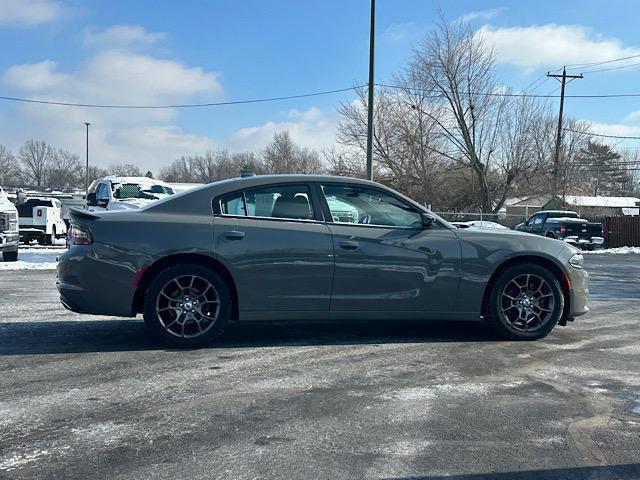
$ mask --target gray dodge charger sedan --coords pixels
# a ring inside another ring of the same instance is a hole
[[[533,340],[545,336],[556,326],[587,312],[588,282],[578,250],[560,241],[508,230],[457,229],[402,194],[376,183],[359,179],[312,175],[276,175],[224,180],[164,199],[140,210],[93,213],[79,210],[71,212],[70,247],[59,259],[57,284],[63,305],[74,312],[129,317],[142,313],[150,330],[172,347],[203,346],[222,333],[229,321],[317,320],[470,319],[485,320],[502,335],[511,339]]]

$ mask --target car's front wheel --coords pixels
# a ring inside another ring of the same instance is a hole
[[[195,348],[210,344],[212,340],[222,334],[231,315],[231,295],[225,281],[213,271],[203,266],[192,264],[181,264],[164,269],[153,281],[146,292],[144,303],[144,316],[145,322],[154,335],[170,346],[181,348]]]
[[[540,265],[527,263],[510,267],[501,274],[494,285],[490,298],[488,321],[499,334],[512,340],[535,340],[544,337],[549,334],[561,318],[564,308],[564,297],[560,284],[554,275],[548,270]]]

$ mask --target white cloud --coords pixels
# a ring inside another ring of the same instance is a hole
[[[57,89],[64,85],[69,79],[67,75],[55,73],[56,63],[50,60],[46,60],[39,63],[16,65],[9,68],[3,76],[3,82],[7,85],[17,89],[33,91],[49,89]]]
[[[620,40],[613,38],[605,38],[580,25],[564,25],[548,24],[538,26],[503,28],[484,26],[477,31],[476,35],[482,36],[495,49],[496,59],[499,63],[507,63],[526,69],[544,66],[560,67],[564,64],[576,64],[603,61],[628,56],[640,54],[640,48],[624,46]]]
[[[636,110],[628,114],[625,118],[625,120],[630,121],[636,120],[640,119],[640,110]]]
[[[206,71],[198,67],[188,67],[179,62],[123,51],[110,50],[96,54],[78,71],[60,72],[55,62],[48,60],[39,63],[13,66],[4,73],[1,82],[19,92],[25,92],[29,98],[81,103],[158,105],[163,104],[184,103],[201,99],[211,100],[221,97],[223,90],[218,73]],[[13,116],[11,133],[16,145],[31,137],[45,140],[58,147],[80,153],[84,151],[83,123],[87,121],[92,124],[90,132],[92,163],[102,166],[115,162],[134,163],[145,169],[156,170],[179,155],[199,153],[218,145],[210,138],[185,132],[177,124],[176,111],[171,109],[147,110],[86,109],[30,104],[17,106]]]
[[[327,112],[314,107],[304,111],[292,110],[286,113],[283,121],[270,121],[259,126],[243,128],[234,133],[228,141],[228,146],[233,150],[259,150],[264,148],[266,144],[270,142],[275,133],[288,130],[295,142],[305,147],[321,150],[335,144],[336,140],[335,136],[337,121],[337,114],[333,111]]]
[[[622,136],[640,136],[640,125],[634,125],[614,124],[591,122],[591,132],[605,135]]]
[[[455,20],[465,22],[469,22],[477,20],[487,21],[495,17],[506,9],[503,7],[497,8],[475,11],[471,11]]]
[[[385,29],[382,35],[382,39],[387,42],[393,44],[410,42],[414,42],[421,39],[426,34],[426,28],[413,22],[407,22],[405,23],[392,23]]]
[[[150,47],[165,39],[166,34],[160,32],[147,32],[142,26],[136,25],[126,25],[115,25],[100,31],[94,28],[88,28],[84,30],[83,39],[85,46],[99,48],[103,49],[108,48],[142,47]]]
[[[53,21],[59,18],[62,12],[61,4],[55,0],[0,0],[0,25],[24,25],[31,26]]]

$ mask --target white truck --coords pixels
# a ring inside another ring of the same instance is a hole
[[[175,193],[170,185],[162,181],[146,177],[130,177],[108,176],[96,180],[91,184],[87,198],[87,210],[92,211],[137,209]]]
[[[13,203],[9,200],[4,190],[0,186],[0,251],[5,262],[16,261],[18,257],[19,229],[18,224],[18,213],[16,208]]]
[[[62,208],[60,200],[54,198],[42,197],[19,198],[17,207],[19,218],[19,224],[20,236],[23,242],[27,244],[36,239],[40,245],[53,245],[56,238],[64,238],[67,232],[67,226],[62,217]]]

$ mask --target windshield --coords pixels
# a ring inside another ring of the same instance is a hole
[[[132,183],[114,184],[114,198],[119,199],[139,199],[156,200],[167,195],[173,195],[174,191],[169,187],[161,185],[153,185],[149,188],[143,189],[140,184]]]

